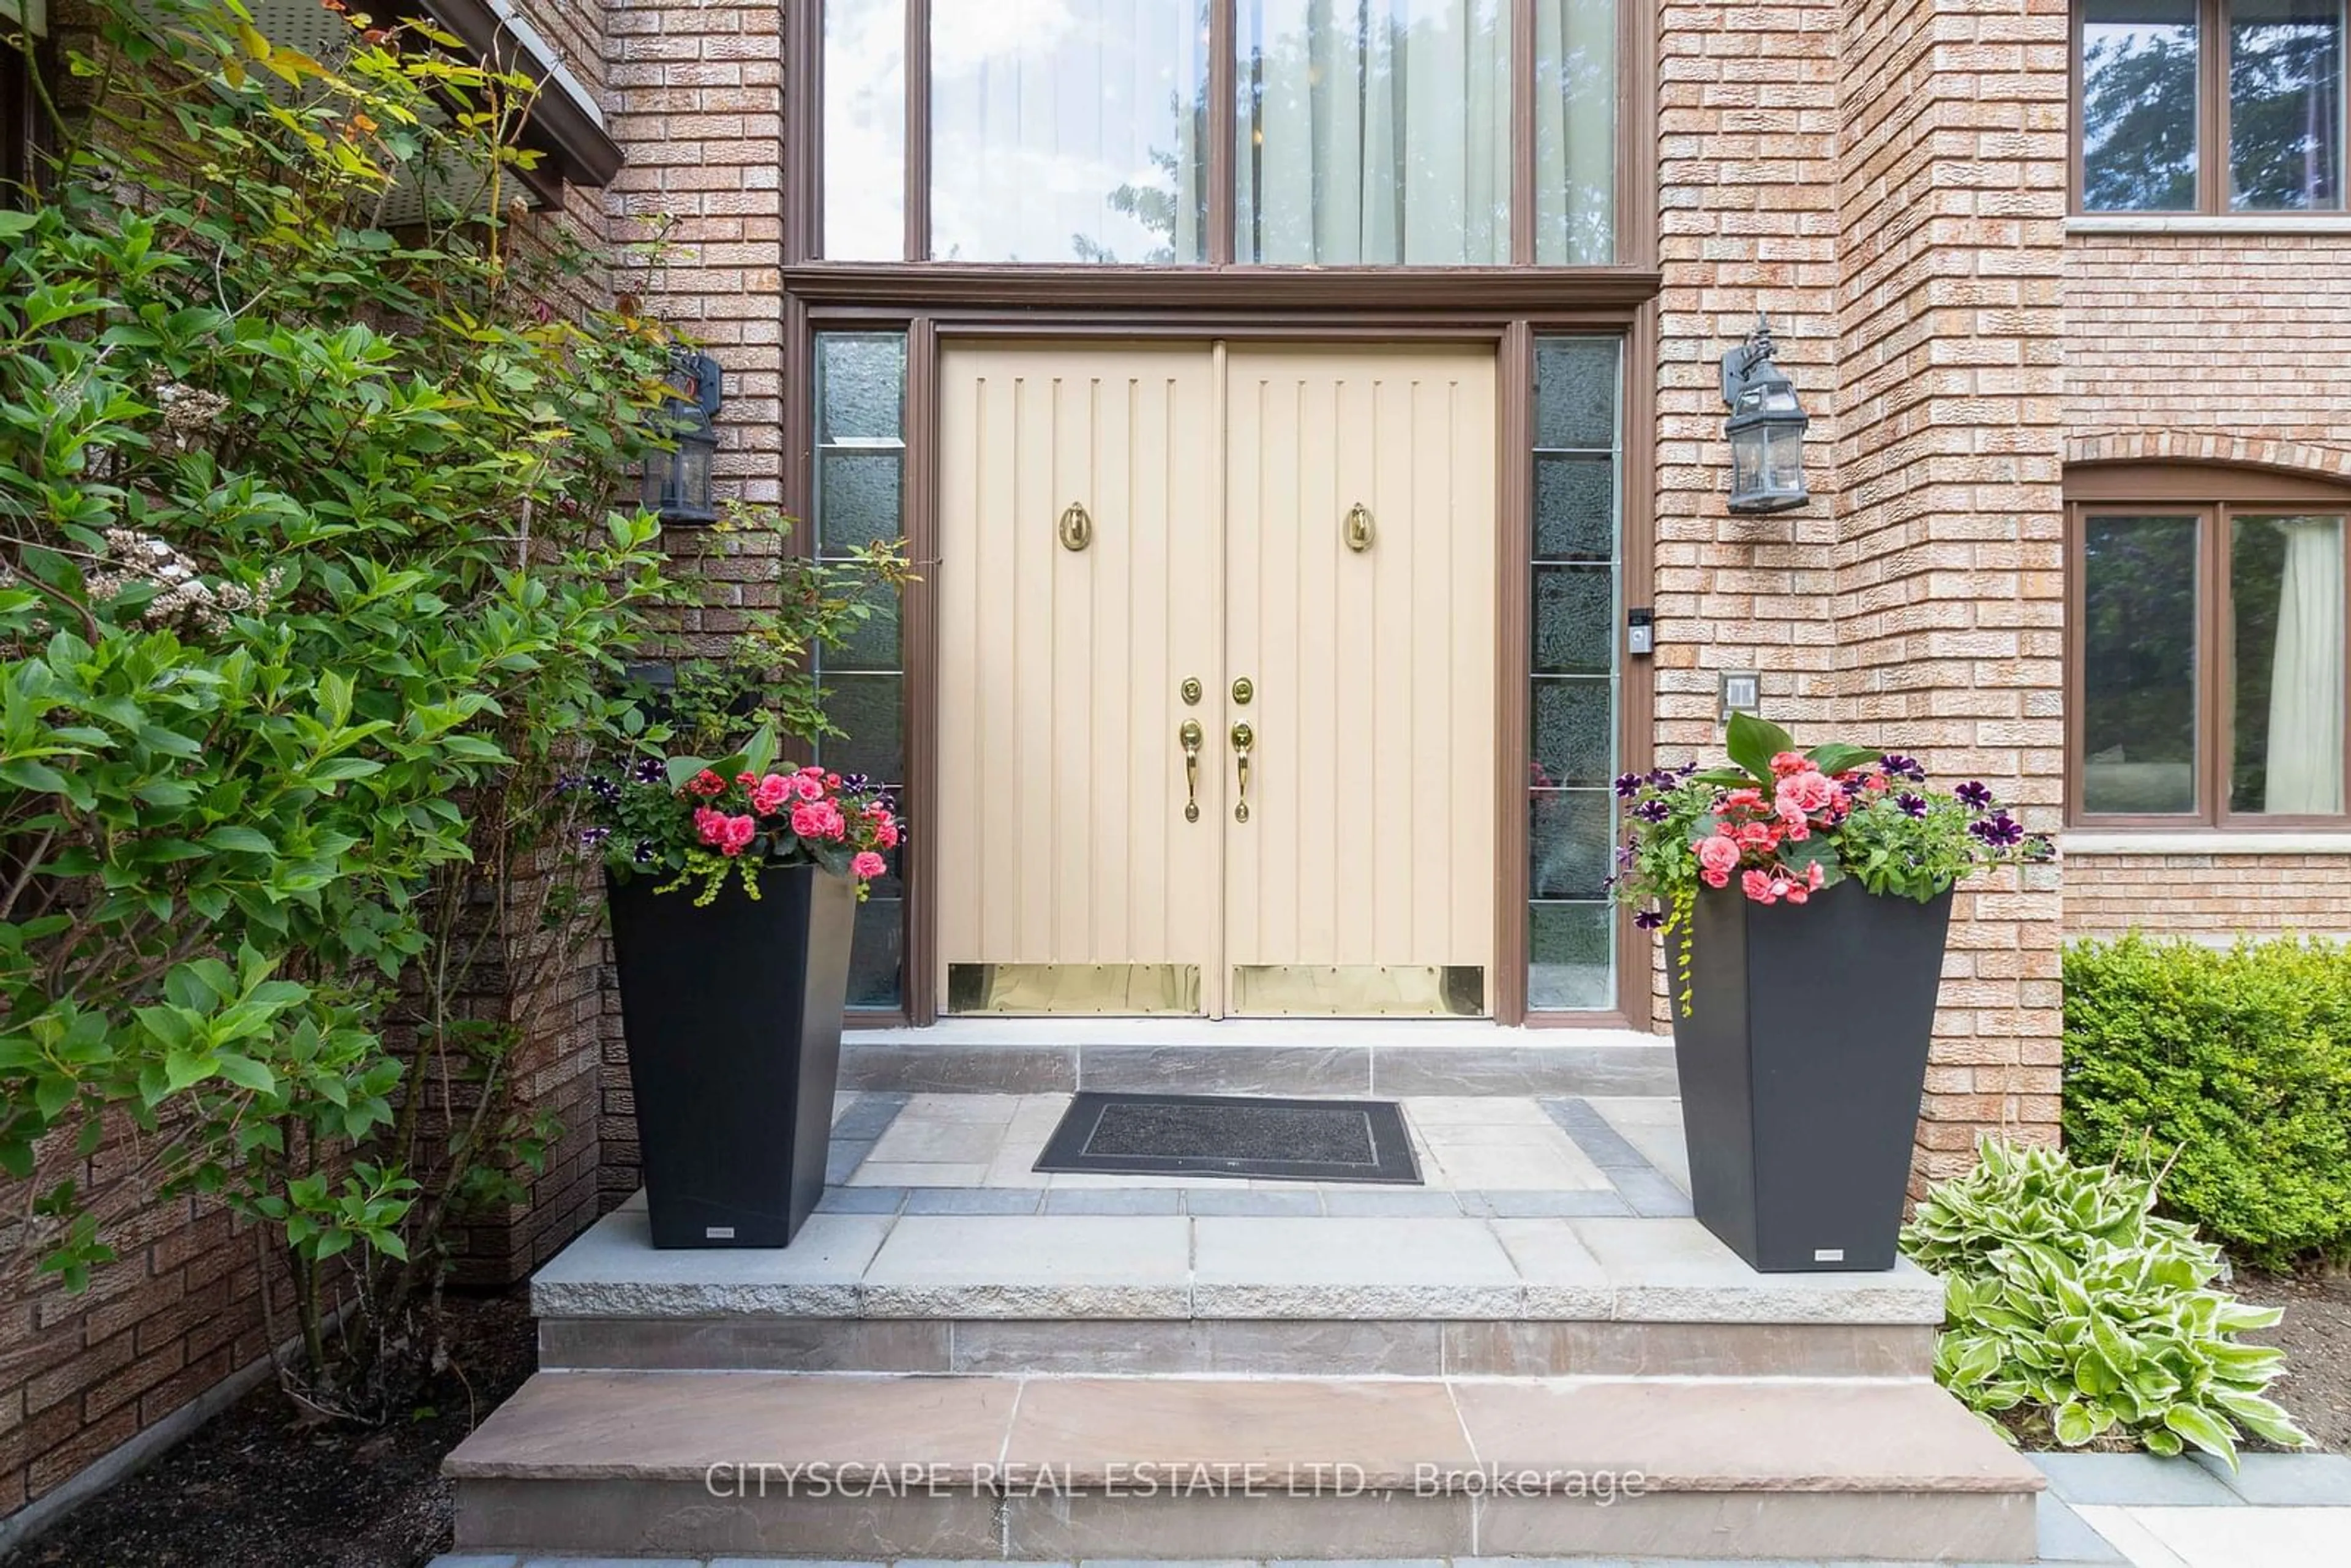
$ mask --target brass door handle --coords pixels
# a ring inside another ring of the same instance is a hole
[[[1247,800],[1250,765],[1250,751],[1254,738],[1252,728],[1246,722],[1232,726],[1230,739],[1236,753],[1239,795],[1235,812],[1235,821],[1246,823],[1249,819],[1249,810]]]
[[[1204,741],[1204,732],[1197,720],[1186,720],[1179,731],[1179,739],[1184,749],[1187,790],[1187,800],[1184,813],[1186,822],[1197,822],[1200,814],[1197,798],[1199,756]]]

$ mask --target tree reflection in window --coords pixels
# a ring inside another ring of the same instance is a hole
[[[2082,208],[2090,211],[2184,211],[2197,207],[2199,0],[2085,0],[2082,42]]]
[[[2341,205],[2340,166],[2343,118],[2343,13],[2340,0],[2235,0],[2230,10],[2230,122],[2231,205],[2241,210],[2328,210]]]

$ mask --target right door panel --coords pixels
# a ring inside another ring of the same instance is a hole
[[[1248,817],[1227,812],[1225,894],[1226,1010],[1236,1013],[1483,1013],[1489,1009],[1494,938],[1495,380],[1491,355],[1458,350],[1364,350],[1233,346],[1227,355],[1226,673],[1251,683],[1250,701],[1228,704],[1222,744],[1228,791],[1239,793],[1235,723],[1249,727]]]

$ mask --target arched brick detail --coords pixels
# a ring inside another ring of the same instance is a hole
[[[2199,463],[2247,466],[2351,482],[2351,447],[2335,447],[2262,436],[2199,430],[2137,430],[2068,436],[2064,457],[2067,465],[2106,463]]]

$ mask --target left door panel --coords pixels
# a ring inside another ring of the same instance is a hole
[[[953,346],[943,351],[939,382],[940,494],[938,758],[937,979],[947,1010],[971,1012],[1212,1012],[1217,1009],[1223,778],[1213,701],[1185,702],[1187,679],[1211,696],[1221,688],[1221,428],[1212,352],[1202,346]],[[1207,732],[1193,784],[1181,739],[1187,720]],[[1196,787],[1200,813],[1187,821],[1185,805]]]

